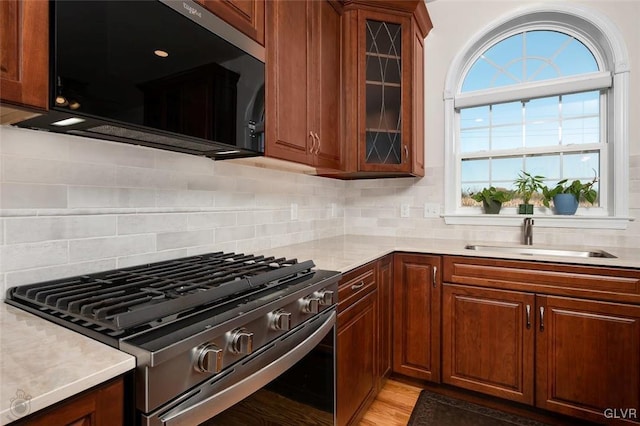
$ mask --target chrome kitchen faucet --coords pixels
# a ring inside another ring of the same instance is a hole
[[[533,228],[534,222],[533,218],[526,218],[524,219],[523,230],[523,241],[524,245],[532,245],[533,232]]]

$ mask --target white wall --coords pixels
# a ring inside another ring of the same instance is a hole
[[[427,5],[434,27],[425,41],[426,176],[421,179],[391,179],[351,182],[347,188],[345,227],[353,233],[400,236],[429,236],[441,238],[458,238],[470,241],[495,241],[518,242],[522,236],[518,227],[446,226],[441,218],[423,218],[424,202],[443,204],[444,158],[444,123],[443,90],[450,63],[471,39],[494,21],[511,14],[516,10],[544,3],[517,0],[487,1],[435,0]],[[631,103],[629,112],[630,124],[630,216],[640,218],[640,119],[640,49],[640,1],[625,1],[603,0],[570,3],[582,5],[605,15],[618,27],[626,42],[630,60]],[[640,247],[640,222],[631,222],[626,231],[561,229],[534,227],[535,243],[562,244],[579,243],[610,246]],[[403,202],[411,205],[411,218],[400,218],[400,206]]]
[[[201,157],[124,144],[2,126],[0,132],[0,288],[206,252],[216,250],[248,252],[344,233],[343,204],[345,182],[331,179],[214,161]],[[298,204],[298,220],[291,220],[291,203]]]

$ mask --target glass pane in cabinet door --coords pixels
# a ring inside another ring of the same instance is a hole
[[[401,144],[401,133],[389,132],[372,131],[366,130],[366,163],[385,164],[400,164],[402,159]]]
[[[402,72],[401,49],[401,25],[371,20],[366,20],[366,27],[366,122],[366,162],[381,164],[402,164],[402,143],[401,130],[402,126],[401,107],[401,78]]]

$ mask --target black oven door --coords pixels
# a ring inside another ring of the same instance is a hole
[[[182,396],[172,403],[148,415],[142,415],[142,423],[149,426],[202,425],[210,426],[215,425],[290,425],[294,424],[335,425],[335,309],[330,309],[301,325],[227,370]]]

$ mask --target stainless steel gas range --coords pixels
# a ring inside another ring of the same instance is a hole
[[[135,398],[135,409],[131,421],[141,425],[255,424],[335,424],[335,328],[337,289],[340,272],[316,270],[312,261],[218,252],[17,287],[8,289],[6,302],[106,343],[137,357],[136,370],[130,392]]]

